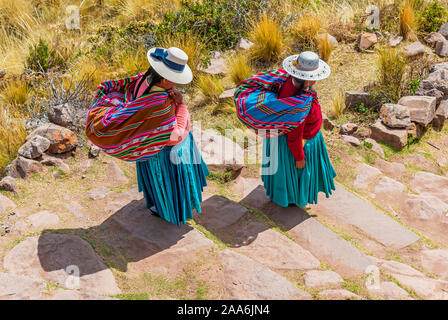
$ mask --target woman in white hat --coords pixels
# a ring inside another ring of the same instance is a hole
[[[277,169],[262,176],[267,195],[272,201],[281,206],[285,207],[292,204],[304,207],[308,204],[317,203],[318,192],[325,192],[327,199],[335,188],[334,179],[336,173],[330,161],[321,130],[322,114],[318,99],[317,94],[312,88],[316,81],[327,78],[330,74],[330,67],[314,53],[307,51],[297,55],[290,56],[283,61],[283,70],[277,70],[284,73],[286,78],[278,93],[278,99],[296,96],[307,92],[313,96],[309,112],[304,121],[299,124],[296,129],[284,135],[278,136],[278,141],[277,158],[269,154],[271,150],[271,139],[264,139],[263,158],[263,166],[266,166],[267,161],[278,161],[269,165]]]
[[[187,219],[193,218],[192,210],[195,209],[197,213],[201,213],[201,207],[203,187],[207,185],[205,177],[210,173],[203,160],[190,131],[190,116],[181,93],[174,88],[176,84],[186,84],[192,81],[192,72],[187,64],[188,58],[187,54],[179,48],[172,47],[168,49],[160,48],[153,48],[148,51],[147,57],[151,66],[142,78],[133,87],[133,100],[148,94],[158,92],[162,94],[167,93],[175,106],[176,123],[167,145],[159,152],[148,160],[137,162],[138,187],[139,191],[143,191],[147,205],[153,214],[162,218],[176,225],[185,224]]]

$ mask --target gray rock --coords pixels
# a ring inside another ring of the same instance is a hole
[[[361,299],[361,297],[347,290],[343,289],[331,289],[327,290],[319,291],[319,295],[323,296],[325,299],[332,300],[350,300],[354,299],[357,300]]]
[[[448,100],[443,100],[440,104],[436,111],[432,124],[433,128],[439,131],[442,129],[445,122],[448,118]]]
[[[0,182],[0,190],[8,191],[13,192],[17,192],[17,184],[16,179],[10,176],[5,176]]]
[[[88,243],[79,237],[74,235],[45,233],[40,236],[30,237],[21,242],[12,249],[5,257],[3,263],[4,267],[10,274],[40,278],[44,279],[69,289],[80,289],[87,294],[100,295],[115,295],[121,293],[121,291],[116,284],[115,279],[111,271],[103,262]]]
[[[70,167],[62,160],[58,158],[53,157],[46,155],[44,155],[44,158],[40,163],[47,166],[53,166],[58,168],[66,172],[68,172],[70,171]]]
[[[232,89],[227,90],[222,93],[219,97],[219,99],[224,99],[233,98],[234,94],[235,94],[236,88],[232,88]]]
[[[88,191],[86,194],[89,199],[94,200],[94,201],[103,199],[113,192],[108,188],[106,187],[99,187]]]
[[[438,32],[442,35],[447,39],[448,39],[448,23],[446,23],[440,27]]]
[[[445,216],[448,212],[448,204],[444,202],[440,199],[433,195],[429,194],[421,194],[417,195],[413,194],[409,194],[406,199],[404,203],[403,207],[405,211],[408,215],[412,215],[422,220],[435,219],[435,221]]]
[[[1,193],[0,196],[0,214],[7,213],[9,212],[7,211],[13,210],[17,207],[14,202],[5,196],[4,197]]]
[[[33,278],[0,272],[0,300],[40,300],[42,297],[42,293],[45,289],[45,284],[43,280],[38,278]]]
[[[435,249],[433,250],[423,250],[421,257],[421,263],[424,269],[429,272],[435,275],[444,280],[448,280],[448,251],[440,249]]]
[[[342,140],[346,143],[353,146],[358,147],[360,144],[361,143],[359,139],[355,137],[346,135],[341,135],[341,140]]]
[[[227,64],[225,59],[221,57],[218,58],[212,58],[211,57],[209,66],[206,68],[199,67],[199,71],[201,71],[205,73],[214,75],[221,74],[226,74],[227,72]]]
[[[448,63],[441,63],[435,65],[429,70],[430,72],[427,77],[427,78],[422,81],[419,88],[416,93],[417,95],[426,96],[431,96],[436,97],[438,104],[448,93]]]
[[[371,102],[371,96],[368,92],[352,91],[347,91],[345,95],[345,104],[347,108],[350,108],[356,105],[363,104],[367,107]]]
[[[381,120],[379,118],[376,123],[370,126],[371,132],[371,138],[377,141],[379,141],[393,147],[398,150],[402,149],[406,146],[408,142],[407,137],[408,137],[408,133],[406,129],[395,129],[389,128],[382,124]]]
[[[378,169],[374,167],[372,167],[364,163],[362,163],[356,168],[357,175],[353,183],[353,186],[357,189],[359,189],[368,190],[369,184],[373,182],[376,178],[377,176],[381,175],[381,171]]]
[[[433,279],[424,277],[415,277],[399,274],[394,274],[393,272],[392,276],[402,285],[408,287],[412,289],[420,296],[424,299],[435,300],[448,300],[448,294],[447,296],[448,286],[448,281],[438,280]]]
[[[363,51],[368,49],[378,42],[378,38],[376,34],[374,33],[362,32],[358,38],[358,45],[360,50]]]
[[[411,121],[422,125],[426,126],[431,123],[434,118],[436,109],[436,98],[427,96],[406,96],[401,98],[398,102],[398,104],[408,107],[410,113],[410,117]]]
[[[407,128],[411,123],[410,111],[409,111],[408,107],[401,105],[397,104],[393,104],[387,103],[382,106],[380,110],[380,118],[383,124],[390,128]]]
[[[49,107],[47,111],[47,114],[50,121],[55,124],[59,125],[63,127],[68,127],[73,125],[74,123],[74,117],[75,111],[72,105],[65,103],[67,104],[63,104]]]
[[[385,174],[393,178],[399,179],[406,171],[406,167],[401,163],[395,162],[389,162],[382,159],[377,159],[375,166],[379,169]]]
[[[240,39],[237,45],[236,46],[236,50],[240,51],[243,50],[248,50],[255,44],[250,41],[244,38],[240,38]]]
[[[98,157],[101,151],[101,149],[95,145],[91,145],[89,152],[89,158],[94,158]]]
[[[413,178],[410,183],[410,188],[414,191],[418,193],[428,193],[438,198],[447,203],[448,203],[448,178],[441,176],[428,172],[419,171],[415,173]]]
[[[17,165],[16,167],[17,159],[16,157],[8,166],[7,166],[3,172],[3,177],[5,177],[9,176],[13,178],[20,178],[20,176],[17,170]]]
[[[331,131],[336,127],[334,123],[323,113],[322,112],[322,116],[323,120],[322,123],[325,130],[330,131]]]
[[[385,281],[387,282],[381,282],[380,287],[381,288],[367,288],[370,293],[374,295],[380,296],[387,300],[405,300],[409,299],[409,295],[407,291],[401,288],[395,283],[390,281]]]
[[[340,134],[346,135],[350,135],[354,133],[358,130],[358,125],[354,123],[347,123],[342,125],[340,130]]]
[[[338,45],[339,44],[336,38],[331,35],[327,33],[321,33],[316,36],[317,39],[324,39],[326,36],[328,40],[327,40],[330,45],[334,48],[336,48]]]
[[[441,57],[448,57],[448,40],[444,40],[446,41],[441,41],[436,44],[435,49],[436,54],[440,56]]]
[[[324,287],[330,285],[338,284],[343,282],[343,281],[342,277],[338,274],[334,272],[329,270],[323,271],[316,270],[313,270],[306,272],[304,276],[305,285],[308,287]]]
[[[404,48],[404,55],[407,57],[413,57],[424,54],[426,50],[426,48],[421,42],[417,41],[410,44]]]
[[[437,44],[437,43],[446,41],[445,37],[443,37],[440,33],[436,32],[432,32],[424,38],[425,42],[430,46],[433,48],[435,48]]]
[[[42,164],[37,161],[29,159],[22,157],[18,157],[16,161],[16,169],[20,177],[24,179],[28,177],[31,174],[40,172],[44,169],[43,168]]]
[[[388,43],[390,47],[395,47],[399,45],[402,42],[403,38],[402,36],[398,35],[391,35],[389,38],[389,39]]]
[[[27,141],[24,145],[22,145],[18,151],[18,154],[23,157],[30,159],[34,159],[39,157],[50,148],[50,140],[38,135],[37,135]]]
[[[34,136],[39,135],[46,138],[51,142],[50,146],[48,150],[51,153],[58,154],[67,152],[72,150],[78,146],[78,142],[77,135],[72,131],[66,128],[53,124],[48,124],[38,128],[31,133],[27,138],[28,141],[34,137]]]
[[[58,289],[50,296],[52,297],[48,300],[118,300],[118,299],[102,296],[92,295],[77,291],[73,290],[70,290]]]

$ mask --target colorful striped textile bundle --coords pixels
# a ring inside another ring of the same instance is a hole
[[[281,87],[290,75],[284,69],[278,69],[270,71],[259,73],[239,83],[234,96],[238,118],[250,129],[254,131],[258,135],[267,137],[285,134],[295,129],[300,123],[304,121],[310,110],[312,100],[316,95],[315,91],[310,88],[302,94],[295,96],[281,99],[277,99],[277,95]]]
[[[86,124],[86,134],[89,140],[108,154],[125,161],[144,161],[158,153],[166,145],[175,126],[175,106],[173,101],[166,91],[154,91],[135,99],[132,92],[135,85],[144,75],[140,73],[138,75],[118,80],[104,82],[99,85],[97,93],[88,113]]]

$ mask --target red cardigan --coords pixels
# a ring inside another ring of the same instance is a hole
[[[306,139],[308,140],[314,138],[320,130],[322,123],[322,114],[320,106],[318,101],[317,96],[313,99],[311,108],[309,113],[306,118],[296,129],[291,132],[287,134],[287,138],[288,146],[296,161],[302,161],[305,157],[303,148],[303,144],[302,139]],[[279,94],[279,98],[283,98],[296,95],[298,92],[292,81],[292,77],[290,77],[285,83],[280,90]]]

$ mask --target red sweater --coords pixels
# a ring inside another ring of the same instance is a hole
[[[322,114],[320,106],[318,101],[317,96],[313,99],[310,111],[306,118],[296,129],[291,132],[287,134],[287,138],[288,146],[296,161],[302,161],[304,158],[303,142],[302,139],[306,139],[308,140],[314,138],[320,130],[322,123]],[[280,90],[279,94],[279,98],[284,98],[292,96],[298,94],[297,89],[294,85],[292,81],[292,77],[290,77],[285,83]]]

